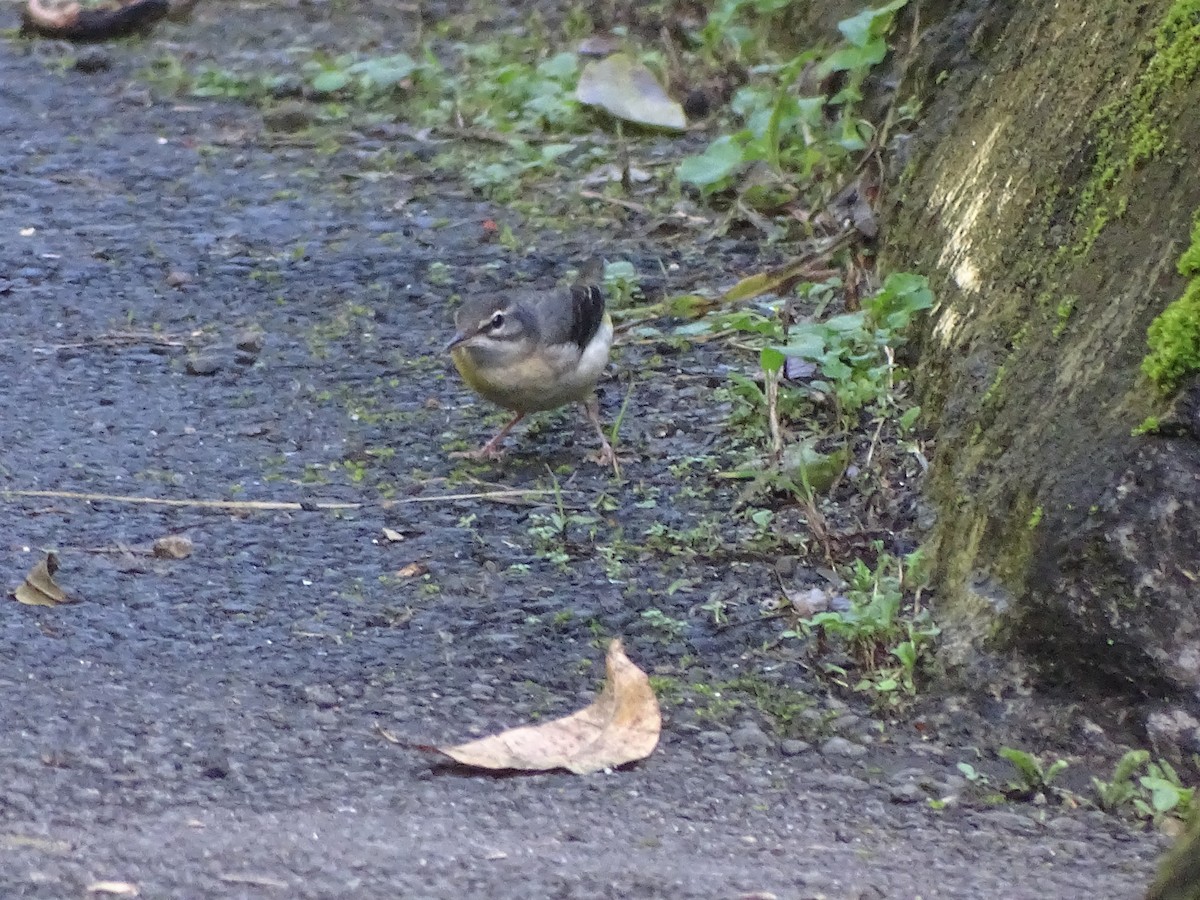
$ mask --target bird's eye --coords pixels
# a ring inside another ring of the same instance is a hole
[[[496,312],[490,321],[490,328],[493,330],[498,330],[504,326],[505,318],[502,312]]]

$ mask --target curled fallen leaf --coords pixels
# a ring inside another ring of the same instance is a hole
[[[609,644],[606,659],[606,679],[601,693],[591,705],[573,714],[541,725],[521,727],[458,746],[431,748],[461,765],[486,770],[544,771],[561,768],[576,774],[587,774],[645,758],[656,748],[661,729],[661,713],[647,675],[628,659],[618,638]]]
[[[396,572],[396,576],[402,578],[408,578],[421,576],[427,574],[429,570],[428,566],[420,562],[413,562],[404,566]]]
[[[22,584],[12,592],[12,596],[19,602],[27,605],[53,607],[74,601],[52,578],[58,568],[57,556],[50,552],[30,570]]]

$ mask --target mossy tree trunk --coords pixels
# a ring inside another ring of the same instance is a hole
[[[931,98],[925,114],[935,138],[920,138],[895,193],[884,256],[887,267],[928,273],[938,295],[916,362],[918,383],[937,441],[932,490],[939,518],[933,538],[949,661],[987,675],[987,660],[1021,659],[1034,662],[1043,677],[1083,687],[1168,698],[1194,707],[1200,699],[1200,386],[1185,353],[1200,353],[1200,269],[1185,266],[1200,200],[1200,0],[1063,0],[1053,3],[961,3],[924,37],[924,69],[914,68],[915,85]],[[1149,378],[1147,330],[1171,306],[1164,350],[1179,377]],[[956,48],[972,61],[945,73],[939,68]]]

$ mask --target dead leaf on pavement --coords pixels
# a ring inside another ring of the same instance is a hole
[[[687,126],[686,116],[680,104],[669,97],[652,72],[645,66],[625,53],[616,53],[606,58],[588,62],[582,70],[576,90],[576,99],[581,103],[601,108],[617,118],[643,125],[675,130],[684,130]]]
[[[402,578],[408,578],[420,576],[427,574],[429,570],[428,566],[420,562],[413,562],[404,566],[396,572],[396,576]]]
[[[158,558],[169,559],[184,559],[190,556],[194,548],[192,540],[185,535],[166,535],[156,540],[152,546],[152,555]]]
[[[74,601],[52,578],[59,566],[55,553],[47,553],[45,557],[34,566],[26,576],[25,581],[12,592],[12,596],[20,603],[28,605],[52,607]]]
[[[569,716],[537,726],[521,727],[455,747],[432,748],[462,765],[489,770],[544,771],[561,768],[576,774],[587,774],[645,758],[654,750],[660,736],[661,718],[658,704],[647,675],[629,660],[618,638],[609,644],[606,661],[606,680],[600,695],[591,705]]]

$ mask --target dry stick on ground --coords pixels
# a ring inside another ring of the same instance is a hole
[[[620,198],[610,197],[595,191],[585,189],[579,191],[580,198],[595,200],[612,204],[640,214],[648,214],[648,210],[644,205],[631,201]]]
[[[779,414],[778,402],[780,382],[782,375],[781,368],[764,373],[765,389],[765,394],[768,416],[768,422],[771,441],[771,454],[773,462],[777,465],[781,462],[783,450],[783,437]]]
[[[204,508],[237,511],[316,511],[354,509],[373,507],[385,509],[403,505],[471,500],[482,500],[504,503],[526,502],[528,497],[556,493],[548,489],[503,490],[465,493],[364,502],[318,501],[309,502],[287,501],[240,501],[193,499],[172,499],[125,495],[63,491],[37,490],[2,490],[0,494],[6,499],[26,497],[68,499],[90,502],[109,502],[177,507]]]
[[[96,347],[128,347],[142,345],[177,348],[187,348],[187,342],[176,337],[148,332],[109,332],[96,336],[83,338],[79,340],[50,345],[49,347],[34,347],[33,352],[47,353],[67,349],[82,349]]]
[[[883,425],[887,420],[887,416],[881,416],[870,445],[863,468],[868,470],[878,445]],[[883,348],[888,364],[888,392],[889,398],[894,391],[894,372],[895,368],[894,351],[889,345]]]

